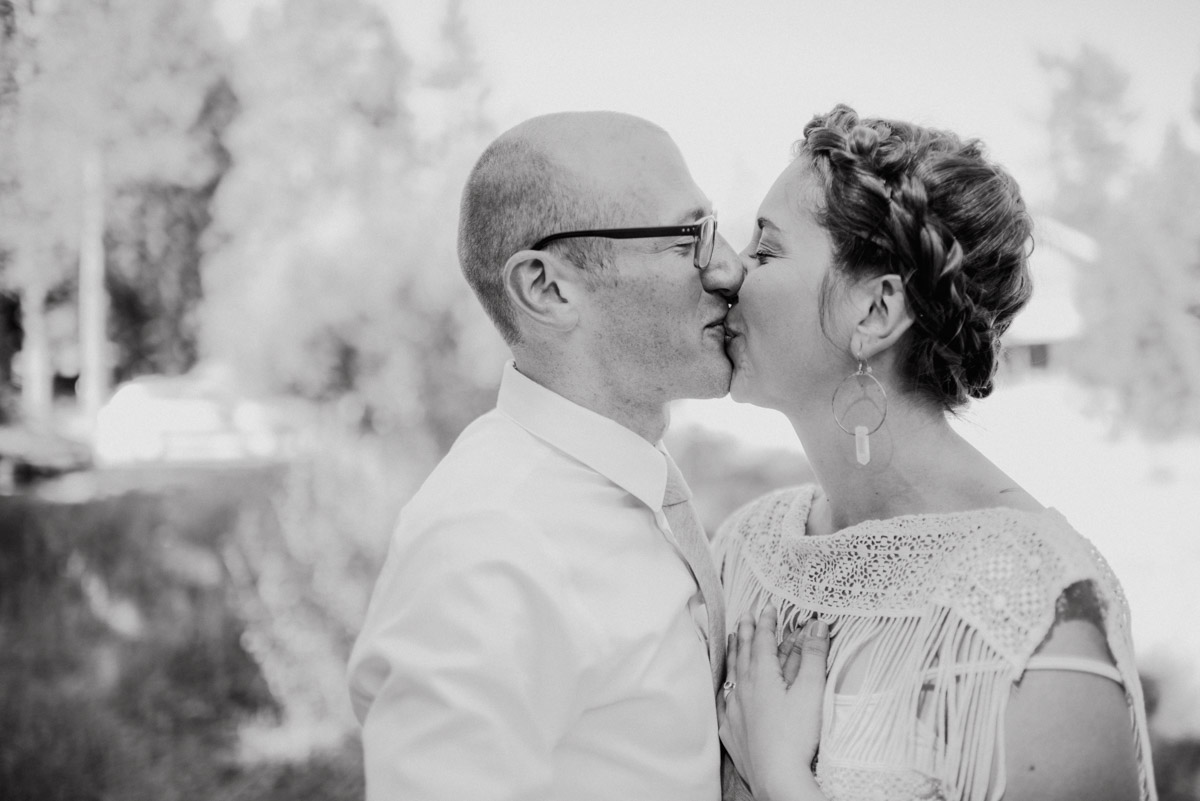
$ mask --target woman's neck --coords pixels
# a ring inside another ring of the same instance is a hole
[[[886,519],[900,515],[957,511],[999,504],[1000,494],[1020,488],[952,429],[943,411],[892,401],[884,425],[870,436],[870,463],[860,466],[855,459],[855,438],[839,429],[826,409],[823,414],[788,413],[827,500],[822,506],[828,515],[824,527],[834,531],[871,519]]]

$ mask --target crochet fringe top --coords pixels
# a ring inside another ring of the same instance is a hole
[[[1099,552],[1055,510],[1037,513],[1001,508],[866,521],[831,534],[806,537],[806,522],[817,487],[809,485],[772,492],[739,510],[721,528],[712,544],[727,597],[727,631],[747,612],[756,615],[770,601],[780,611],[780,633],[816,613],[831,626],[831,646],[816,780],[832,801],[935,799],[990,801],[1004,793],[1004,718],[1010,691],[1054,623],[1064,598],[1082,587],[1095,608],[1124,687],[1137,749],[1142,800],[1155,801],[1143,693],[1134,662],[1128,605],[1117,579]],[[835,692],[849,665],[864,648],[871,648],[861,686],[852,696]]]

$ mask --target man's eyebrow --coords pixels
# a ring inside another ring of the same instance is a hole
[[[696,221],[713,213],[709,208],[702,206],[696,206],[681,215],[676,221],[680,224],[688,224]]]

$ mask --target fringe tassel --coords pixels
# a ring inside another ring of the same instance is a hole
[[[954,786],[944,788],[951,799],[984,799],[1004,765],[993,761],[997,746],[1002,743],[1004,718],[1014,672],[993,652],[978,631],[945,607],[933,607],[924,614],[907,616],[868,616],[841,613],[769,591],[748,560],[740,558],[740,538],[730,537],[717,542],[719,564],[723,562],[727,601],[727,629],[733,631],[739,618],[748,612],[756,617],[769,602],[778,609],[778,638],[816,614],[831,625],[831,644],[822,728],[823,753],[837,755],[838,764],[886,764],[911,766],[931,776],[954,777]],[[859,686],[848,693],[842,686],[850,666],[860,655],[866,659],[866,671]],[[854,699],[847,709],[837,710],[838,697]],[[837,714],[844,715],[835,730],[831,727]]]
[[[798,598],[767,588],[775,585],[744,554],[744,540],[738,532],[742,519],[724,527],[713,544],[727,595],[727,630],[733,631],[740,616],[748,612],[757,616],[769,601],[778,609],[778,637],[815,615],[829,624],[832,636],[822,726],[822,758],[817,779],[822,782],[822,765],[830,776],[894,766],[940,779],[946,799],[978,801],[999,797],[1005,789],[1005,719],[1012,686],[1019,674],[1012,658],[993,649],[978,630],[947,606],[933,603],[909,614],[851,613],[820,602],[817,587],[810,598],[804,583],[797,588]],[[1114,577],[1108,580],[1115,603],[1109,613],[1122,618],[1104,621],[1108,645],[1124,682],[1138,754],[1138,769],[1143,799],[1154,799],[1149,733],[1144,712],[1144,695],[1135,664],[1127,608]],[[850,668],[861,657],[866,661],[858,687],[844,687]],[[1064,587],[1079,578],[1064,575]]]

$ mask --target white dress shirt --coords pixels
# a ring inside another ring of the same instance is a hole
[[[667,478],[664,452],[615,422],[575,404],[521,375],[510,362],[504,370],[496,409],[473,422],[403,510],[348,668],[352,700],[362,726],[368,801],[484,801],[496,799],[714,801],[720,794],[718,734],[704,629],[706,623],[695,580],[676,548],[661,508]]]

